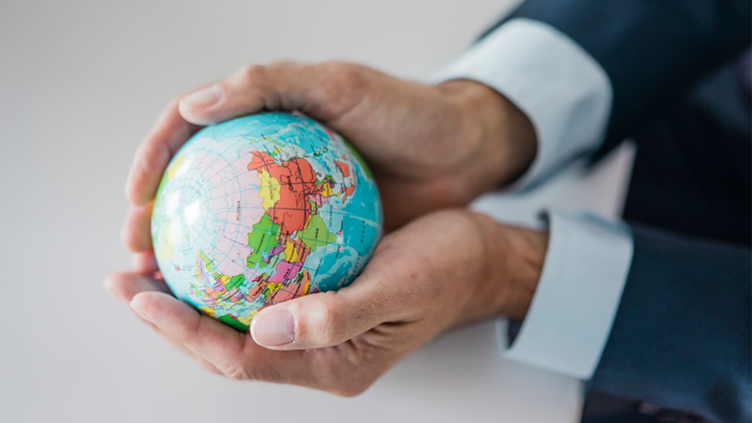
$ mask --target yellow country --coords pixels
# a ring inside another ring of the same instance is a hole
[[[292,263],[297,261],[298,259],[298,249],[296,245],[288,239],[284,252],[287,261]]]
[[[166,260],[172,257],[173,255],[172,241],[174,236],[174,229],[172,225],[166,222],[163,232],[163,236],[160,245],[160,257],[162,260]],[[171,242],[166,242],[168,238]]]
[[[323,185],[323,188],[320,194],[326,197],[333,195],[330,184],[327,182],[326,181]]]
[[[262,169],[258,174],[260,181],[259,197],[262,198],[262,207],[266,210],[274,206],[280,197],[280,191],[281,187],[278,181],[273,177],[269,173],[266,169]]]
[[[175,160],[169,167],[166,171],[167,179],[168,181],[172,179],[175,175],[179,169],[182,162],[183,162],[184,156],[178,156]]]
[[[265,288],[263,292],[263,293],[266,297],[267,298],[271,298],[275,292],[283,288],[283,283],[279,282],[281,283],[268,283]]]
[[[306,268],[303,272],[303,281],[304,285],[303,290],[301,295],[305,295],[308,294],[310,287],[311,282],[311,278],[309,273],[307,269]]]
[[[249,326],[253,318],[258,312],[258,310],[252,310],[249,316],[241,316],[237,317],[237,320],[243,324],[247,326]]]
[[[215,313],[214,310],[208,307],[204,307],[202,306],[198,308],[205,313],[207,315],[211,317],[215,317]]]

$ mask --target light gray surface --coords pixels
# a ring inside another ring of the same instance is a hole
[[[450,1],[392,0],[365,3],[345,0],[307,1],[93,1],[18,0],[1,2],[0,190],[1,366],[1,412],[2,422],[150,422],[261,421],[294,422],[458,421],[573,422],[580,403],[579,382],[498,359],[493,321],[454,331],[409,357],[362,396],[349,400],[295,387],[229,381],[206,373],[162,342],[101,287],[106,273],[129,267],[129,257],[119,242],[119,229],[127,207],[122,190],[134,150],[168,99],[197,85],[228,75],[244,64],[287,59],[306,61],[341,59],[356,61],[407,77],[422,78],[463,50],[486,25],[492,22],[511,1],[477,0]]]

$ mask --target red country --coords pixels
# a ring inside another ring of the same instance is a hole
[[[307,200],[309,196],[318,194],[321,190],[316,185],[317,178],[311,166],[305,159],[295,158],[278,164],[273,157],[263,152],[253,152],[253,159],[248,165],[248,170],[257,171],[264,169],[281,184],[279,201],[266,211],[273,222],[279,225],[282,233],[289,235],[295,231],[304,229],[306,223],[311,213],[310,204]]]

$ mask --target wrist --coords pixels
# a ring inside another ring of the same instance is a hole
[[[499,224],[485,215],[474,214],[480,228],[479,232],[484,246],[484,270],[479,281],[478,302],[475,306],[486,316],[501,315],[520,320],[524,319],[531,302],[541,275],[549,239],[548,233],[517,227]]]
[[[526,171],[535,158],[537,147],[536,135],[531,122],[523,112],[504,96],[488,86],[472,80],[461,79],[444,82],[436,87],[448,96],[457,108],[462,124],[462,139],[457,141],[467,145],[466,158],[468,172],[466,176],[469,187],[478,195],[484,192],[508,185],[514,181]]]

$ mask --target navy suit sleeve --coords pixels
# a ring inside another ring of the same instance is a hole
[[[750,42],[752,6],[751,0],[528,0],[496,26],[515,18],[527,18],[545,22],[566,34],[592,55],[610,77],[614,93],[612,113],[603,152],[618,144],[668,105],[679,98],[695,83],[715,68],[739,55]]]
[[[698,239],[682,237],[647,227],[633,225],[634,256],[618,311],[600,362],[589,384],[590,388],[674,409],[692,412],[716,422],[752,422],[751,316],[752,272],[751,251],[747,248]]]

